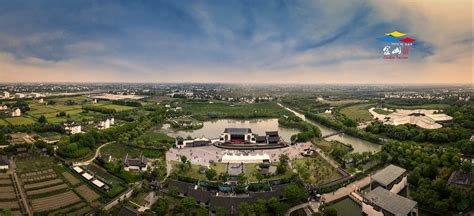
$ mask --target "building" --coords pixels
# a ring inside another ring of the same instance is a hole
[[[0,170],[4,170],[9,169],[10,162],[8,158],[6,156],[2,155],[0,155]]]
[[[136,210],[135,209],[128,206],[125,206],[121,208],[117,215],[120,216],[140,216],[140,213]]]
[[[111,127],[113,124],[114,126],[114,118],[107,118],[106,120],[102,121],[100,121],[97,127],[99,129],[107,129]]]
[[[129,157],[128,153],[124,158],[123,162],[124,162],[126,171],[146,171],[148,167],[147,160],[147,158],[143,156],[138,157],[140,158],[135,158]]]
[[[41,97],[38,101],[38,103],[44,103],[44,99],[42,98]]]
[[[20,117],[21,115],[21,110],[18,108],[16,108],[12,110],[11,115],[13,117]]]
[[[245,144],[256,143],[256,139],[254,135],[252,134],[252,130],[249,128],[226,128],[220,137],[220,141],[224,143],[239,144]]]
[[[364,195],[362,205],[362,211],[363,215],[378,216],[396,215],[397,216],[418,216],[418,211],[417,202],[401,196],[395,193],[393,193],[381,187],[379,187]]]
[[[387,124],[395,125],[410,124],[427,129],[437,129],[442,127],[442,125],[436,122],[448,121],[453,119],[452,117],[445,114],[440,114],[436,113],[435,114],[436,110],[427,110],[423,109],[415,110],[408,110],[400,109],[392,113],[387,115],[379,114],[374,111],[375,107],[368,110],[374,118]]]
[[[0,110],[7,110],[8,108],[8,106],[6,105],[0,105]]]
[[[176,136],[176,140],[175,144],[177,148],[192,147],[207,146],[212,144],[212,141],[209,139],[205,137],[200,138],[196,138],[192,140],[186,140],[182,137],[178,136],[177,138]]]
[[[397,193],[401,191],[407,184],[407,177],[408,173],[407,170],[397,166],[393,165],[389,165],[383,169],[372,176],[371,177],[371,188],[373,189],[379,187],[381,187],[393,193]]]
[[[73,134],[82,133],[81,129],[81,125],[77,123],[73,122],[69,123],[64,123],[63,126],[64,131],[68,134]]]
[[[22,93],[15,93],[14,96],[16,98],[25,98],[26,95]]]
[[[5,98],[10,98],[10,93],[6,91],[3,91],[1,95],[3,97],[1,98],[7,99]]]
[[[266,134],[266,140],[267,144],[277,144],[279,142],[280,138],[278,132],[279,131],[267,131]]]

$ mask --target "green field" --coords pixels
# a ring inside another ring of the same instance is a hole
[[[363,100],[353,99],[348,99],[346,100],[325,100],[321,102],[326,103],[327,103],[331,105],[332,106],[340,106],[348,104],[359,103],[364,102]]]
[[[420,105],[408,106],[404,106],[388,104],[386,103],[384,106],[388,108],[395,109],[446,109],[450,107],[450,105],[446,104],[428,104]]]
[[[315,157],[308,157],[300,159],[294,160],[293,163],[302,179],[307,183],[312,184],[320,184],[329,182],[337,179],[343,176],[334,168],[329,164],[324,159],[319,156]]]
[[[373,104],[357,104],[359,105],[354,105],[342,108],[340,112],[347,116],[347,117],[351,119],[359,122],[363,122],[372,120],[372,116],[370,114],[368,110]]]
[[[51,157],[39,157],[41,158],[37,158],[30,160],[17,160],[16,163],[16,168],[19,173],[29,172],[34,171],[45,169],[53,167],[56,163],[55,158]]]
[[[4,120],[13,125],[23,125],[32,124],[36,122],[32,119],[25,117],[8,117],[10,118],[5,118]]]
[[[272,117],[277,118],[283,115],[291,115],[290,112],[282,108],[273,102],[269,102],[252,104],[236,104],[224,102],[216,102],[212,103],[202,102],[194,102],[192,103],[188,103],[182,104],[183,110],[192,113],[194,118],[203,121],[208,120],[214,118],[251,118],[268,117]]]
[[[386,115],[393,113],[393,112],[381,109],[374,109],[374,113],[375,112],[379,114]]]
[[[103,108],[112,109],[113,109],[118,112],[128,110],[134,109],[135,107],[126,106],[111,104],[105,104],[99,103],[101,104],[96,104],[93,106],[99,106]]]
[[[0,119],[0,126],[9,125],[9,123],[3,119]]]

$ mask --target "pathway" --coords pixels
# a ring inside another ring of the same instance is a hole
[[[115,143],[115,141],[111,141],[113,142],[109,142],[102,145],[97,148],[95,153],[94,157],[88,160],[84,161],[81,162],[81,161],[73,163],[76,165],[87,165],[94,161],[100,154],[100,152],[101,148],[106,146],[112,143]]]
[[[20,197],[26,210],[28,215],[31,216],[33,215],[29,205],[28,204],[25,193],[24,192],[19,180],[15,171],[13,174],[17,189],[18,189],[20,196]]]

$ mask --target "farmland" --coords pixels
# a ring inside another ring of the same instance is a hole
[[[341,113],[342,113],[353,120],[360,122],[370,121],[372,118],[369,112],[368,111],[369,107],[373,105],[374,104],[359,104],[355,105],[349,106],[341,109]]]
[[[66,168],[61,165],[55,163],[54,158],[44,157],[35,159],[18,161],[19,167],[19,174],[21,185],[27,197],[29,205],[35,214],[37,213],[53,215],[82,215],[90,211],[95,207],[99,207],[103,205],[100,201],[101,193],[90,188],[93,186],[77,177]],[[35,169],[26,169],[27,164],[32,164]],[[5,188],[6,191],[11,191],[11,188]]]
[[[15,190],[13,181],[10,175],[5,173],[0,173],[0,209],[8,209],[12,210],[13,215],[21,215],[21,210],[20,206],[18,202],[16,190]]]

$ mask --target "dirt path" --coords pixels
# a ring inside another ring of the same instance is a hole
[[[111,141],[113,142],[109,142],[102,145],[97,148],[95,153],[94,157],[90,159],[85,161],[80,161],[74,163],[77,165],[87,165],[94,161],[100,154],[100,152],[101,148],[102,148],[110,144],[115,143],[115,141]]]
[[[33,215],[29,205],[28,204],[25,193],[24,193],[23,189],[20,184],[16,172],[14,173],[13,174],[16,185],[17,188],[20,195],[20,197],[26,210],[28,215],[31,216]]]

